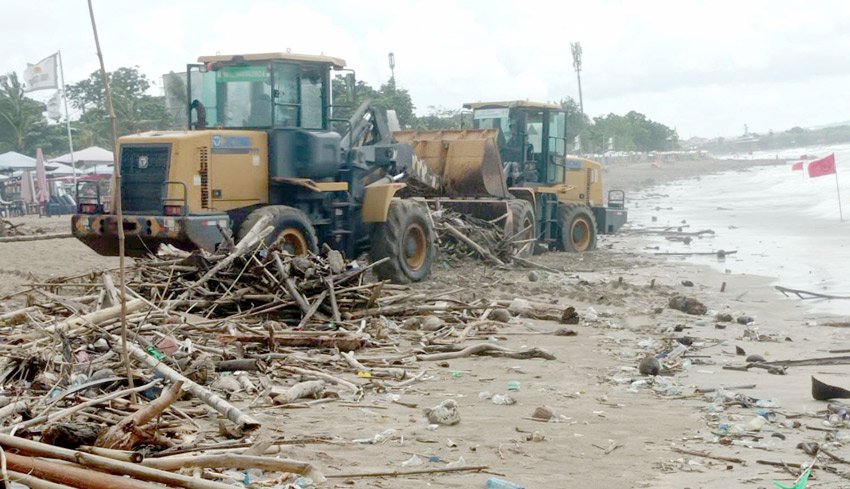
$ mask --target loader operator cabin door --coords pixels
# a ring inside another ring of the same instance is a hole
[[[191,187],[189,194],[200,197],[199,207],[204,210],[222,212],[268,202],[268,136],[266,131],[272,127],[272,87],[270,66],[264,63],[255,65],[220,66],[208,69],[202,66],[189,65],[188,93],[190,102],[190,123],[192,129],[204,130],[204,135],[193,148],[194,169],[191,181],[184,182]],[[198,105],[203,108],[206,124],[202,128],[198,123]]]
[[[300,127],[306,129],[325,129],[325,84],[326,70],[318,66],[302,65],[291,63],[275,62],[273,66],[274,127]]]

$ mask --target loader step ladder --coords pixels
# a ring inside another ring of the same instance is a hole
[[[558,215],[558,203],[557,199],[546,199],[543,204],[542,234],[544,241],[548,244],[553,244],[556,242],[559,228]]]
[[[353,256],[354,252],[353,231],[354,227],[352,221],[352,210],[355,206],[354,203],[346,201],[337,201],[332,203],[331,231],[335,248],[343,251],[348,256]]]

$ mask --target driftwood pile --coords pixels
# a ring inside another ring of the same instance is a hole
[[[534,262],[526,258],[532,252],[536,240],[522,238],[528,230],[523,230],[513,235],[505,231],[504,216],[492,221],[483,220],[472,216],[455,212],[447,208],[431,211],[431,217],[437,237],[437,243],[442,256],[458,260],[475,259],[484,261],[499,267],[518,266],[516,267],[543,269],[555,272],[562,272]]]
[[[0,315],[0,395],[0,462],[5,461],[13,481],[29,477],[33,487],[49,487],[34,479],[79,487],[152,487],[152,483],[176,487],[215,488],[242,482],[248,469],[262,469],[261,486],[283,487],[299,476],[322,482],[323,478],[310,463],[274,457],[283,443],[352,443],[342,439],[281,439],[270,436],[263,426],[276,424],[279,406],[300,407],[335,401],[358,403],[374,392],[400,392],[421,381],[430,362],[475,355],[553,359],[544,349],[512,350],[483,339],[503,326],[512,313],[561,321],[568,316],[562,307],[521,301],[458,300],[459,289],[432,294],[383,282],[367,283],[365,274],[369,267],[346,261],[338,253],[326,249],[320,256],[294,257],[264,239],[272,229],[262,222],[246,237],[217,255],[164,248],[158,256],[140,260],[126,271],[125,305],[131,377],[122,361],[121,294],[115,270],[41,282],[2,300],[25,298],[26,303]],[[482,470],[475,466],[451,470]]]

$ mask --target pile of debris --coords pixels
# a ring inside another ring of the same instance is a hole
[[[26,223],[18,223],[16,224],[4,219],[0,218],[0,238],[9,238],[28,235],[31,234],[43,234],[44,230],[37,229],[32,232],[27,231],[24,227]]]
[[[526,258],[534,248],[536,240],[523,238],[527,230],[511,235],[505,231],[505,220],[507,215],[488,221],[453,211],[447,208],[442,208],[431,212],[431,216],[437,236],[437,242],[442,256],[450,257],[457,260],[478,259],[488,262],[493,265],[504,268],[510,265],[526,268],[544,269],[555,272],[561,272],[531,261]]]
[[[491,341],[475,341],[495,332],[514,315],[560,319],[566,316],[563,306],[522,302],[521,309],[505,301],[459,300],[459,289],[428,293],[383,282],[367,283],[364,274],[372,265],[363,268],[327,248],[320,256],[294,257],[264,239],[272,229],[261,221],[244,239],[216,255],[167,249],[161,255],[140,261],[126,271],[125,302],[122,307],[121,289],[112,273],[100,272],[49,281],[19,292],[28,303],[0,315],[1,344],[0,447],[19,451],[5,456],[9,470],[61,484],[69,477],[91,481],[91,487],[150,487],[149,481],[176,487],[224,487],[237,483],[284,487],[295,480],[319,482],[324,478],[310,463],[273,457],[282,444],[329,442],[324,439],[298,440],[267,437],[262,426],[275,420],[278,405],[305,406],[325,402],[362,402],[369,393],[401,391],[421,380],[427,369],[421,364],[474,355],[553,359],[552,354],[542,349],[511,350]],[[118,475],[108,476],[91,468],[131,476],[135,483]]]

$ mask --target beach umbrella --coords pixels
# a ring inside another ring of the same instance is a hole
[[[45,167],[42,149],[39,147],[36,154],[36,177],[38,189],[37,193],[35,197],[39,204],[44,204],[50,201],[50,194]]]
[[[21,191],[20,196],[21,200],[27,203],[34,203],[35,194],[31,171],[27,170],[23,170],[21,177]]]

